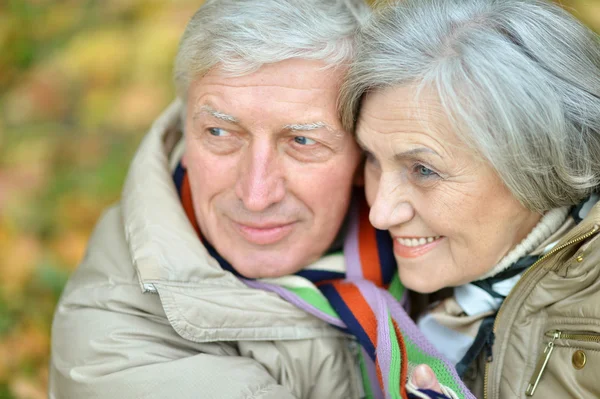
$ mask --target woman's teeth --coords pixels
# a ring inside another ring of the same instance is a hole
[[[414,247],[424,245],[428,243],[430,243],[440,238],[442,236],[433,236],[435,237],[407,238],[397,238],[397,240],[401,245],[409,247]]]

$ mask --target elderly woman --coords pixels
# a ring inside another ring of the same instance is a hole
[[[361,48],[342,95],[341,106],[346,128],[355,130],[358,141],[366,154],[365,178],[372,225],[391,234],[400,277],[404,285],[419,294],[438,293],[419,310],[420,301],[412,301],[420,331],[451,362],[476,397],[499,398],[600,398],[600,206],[595,206],[600,180],[600,48],[597,36],[556,5],[542,1],[510,0],[403,0],[379,12],[361,33]],[[413,382],[423,388],[440,388],[427,368],[421,367]]]

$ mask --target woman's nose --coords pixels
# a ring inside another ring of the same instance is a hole
[[[393,227],[407,222],[413,218],[414,214],[414,209],[407,195],[407,187],[392,174],[383,173],[380,178],[376,188],[376,194],[373,202],[372,202],[369,216],[371,224],[378,229],[383,230],[387,230]]]

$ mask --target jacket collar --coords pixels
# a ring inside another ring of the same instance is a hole
[[[556,248],[559,248],[569,242],[576,239],[582,237],[587,234],[592,234],[600,230],[600,200],[589,211],[589,212],[582,221],[575,226],[563,236],[561,240],[557,243]]]

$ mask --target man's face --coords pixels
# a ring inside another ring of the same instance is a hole
[[[337,95],[344,71],[324,69],[321,62],[304,60],[289,60],[265,66],[253,73],[242,77],[229,77],[217,68],[192,83],[189,90],[185,128],[186,147],[183,162],[188,171],[196,217],[203,235],[238,272],[249,278],[274,277],[292,274],[320,258],[336,237],[348,208],[354,176],[361,158],[360,151],[351,135],[342,129],[336,106]]]

